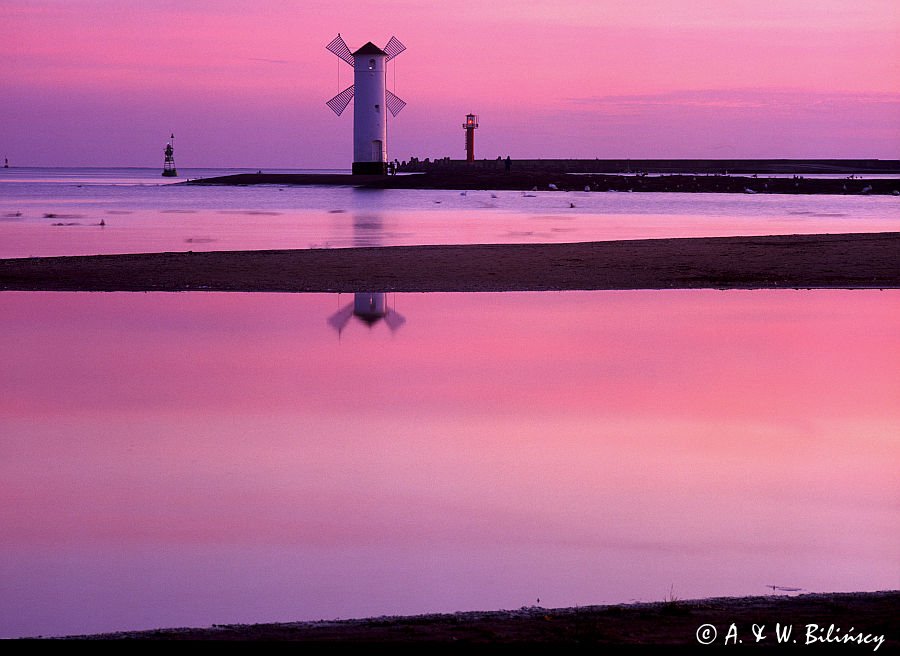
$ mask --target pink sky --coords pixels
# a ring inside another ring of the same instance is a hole
[[[427,3],[410,0],[278,2],[274,0],[177,2],[0,1],[0,35],[5,61],[0,71],[0,154],[16,165],[159,165],[168,133],[176,132],[178,166],[314,167],[350,167],[352,119],[334,116],[323,103],[351,81],[351,69],[323,48],[340,31],[353,49],[370,40],[381,46],[394,34],[409,47],[388,70],[389,86],[410,104],[389,127],[390,157],[464,157],[462,118],[471,110],[481,115],[475,153],[480,157],[858,157],[895,158],[900,154],[900,6],[892,0],[786,0],[775,2],[732,0],[645,0],[627,4],[597,0]]]

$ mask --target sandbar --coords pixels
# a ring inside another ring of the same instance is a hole
[[[657,239],[555,244],[509,244],[377,247],[336,249],[182,252],[6,259],[0,261],[0,290],[73,291],[403,292],[484,292],[509,291],[651,289],[900,288],[900,232],[872,233]]]

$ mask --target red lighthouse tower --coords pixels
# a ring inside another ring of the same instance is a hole
[[[478,126],[478,122],[477,115],[471,113],[466,115],[466,121],[462,126],[466,131],[466,162],[474,162],[474,131]]]

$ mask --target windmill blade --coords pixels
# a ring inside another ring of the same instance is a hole
[[[392,310],[386,313],[384,318],[386,323],[392,332],[396,331],[400,327],[407,321],[400,313]]]
[[[386,103],[391,114],[396,117],[399,112],[405,107],[407,103],[388,90],[386,90]]]
[[[339,117],[350,102],[354,95],[354,85],[352,85],[341,92],[325,103],[338,115]]]
[[[354,60],[350,49],[339,33],[325,48],[328,50],[353,67]]]
[[[353,316],[353,304],[351,303],[338,311],[327,319],[328,324],[330,325],[340,333],[345,328],[347,324]]]
[[[394,36],[392,36],[386,45],[383,50],[388,54],[386,61],[389,61],[401,53],[406,50],[406,46]]]

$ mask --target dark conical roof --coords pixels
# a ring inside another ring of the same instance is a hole
[[[371,42],[368,42],[356,51],[352,53],[353,56],[362,55],[386,55],[388,54]]]

